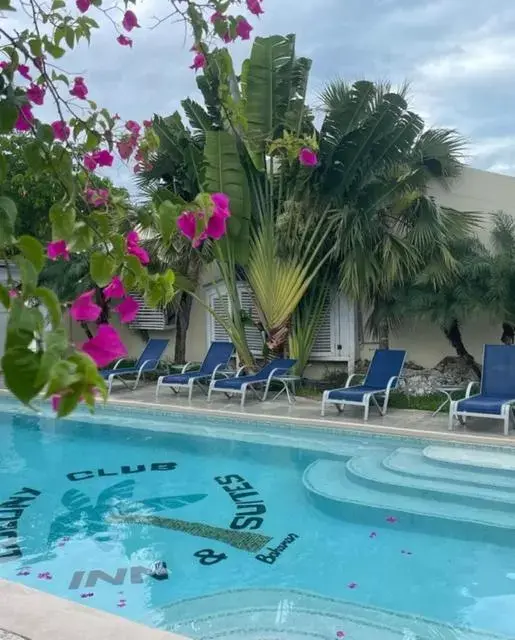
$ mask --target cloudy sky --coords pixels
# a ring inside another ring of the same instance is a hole
[[[515,175],[515,2],[511,0],[262,0],[266,14],[256,21],[254,35],[297,33],[297,53],[313,58],[310,92],[312,102],[327,81],[338,76],[349,82],[357,79],[388,80],[394,83],[409,82],[412,105],[430,125],[456,127],[468,140],[468,161],[478,168]],[[188,67],[192,58],[182,25],[164,23],[153,29],[157,18],[166,15],[167,0],[142,0],[135,9],[144,28],[134,31],[134,49],[121,47],[115,42],[112,27],[104,20],[93,49],[82,48],[66,61],[68,69],[86,76],[90,90],[90,97],[125,118],[143,119],[155,112],[165,116],[178,108],[181,99],[196,92],[194,73]],[[241,60],[248,51],[248,43],[239,43],[233,47],[236,59]],[[127,183],[127,174],[119,167],[114,178]]]

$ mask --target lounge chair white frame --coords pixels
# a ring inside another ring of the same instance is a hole
[[[115,378],[119,378],[124,385],[129,389],[134,390],[137,388],[140,378],[144,373],[144,369],[148,364],[153,363],[157,366],[161,359],[154,358],[144,361],[139,368],[137,372],[137,376],[133,386],[123,379],[123,375],[132,375],[136,372],[132,371],[124,374],[123,368],[119,373],[112,373],[108,376],[107,381],[108,391],[108,395],[111,393],[112,385]],[[121,363],[127,360],[127,358],[120,358],[115,364],[112,368],[113,370],[118,368]]]
[[[211,395],[213,391],[217,391],[225,393],[229,398],[240,393],[241,397],[240,407],[244,408],[247,391],[249,389],[255,394],[257,398],[263,402],[266,400],[272,381],[276,380],[285,383],[281,380],[281,376],[276,376],[276,372],[285,372],[284,366],[272,370],[266,379],[244,383],[241,385],[240,389],[230,389],[216,388],[216,380],[214,380],[210,383],[207,401],[211,403]],[[254,385],[265,385],[263,396],[260,399]],[[235,378],[240,377],[242,372],[248,367],[245,364],[238,369]]]
[[[501,410],[499,414],[484,413],[464,411],[457,411],[457,405],[462,400],[477,396],[482,394],[477,394],[471,395],[472,390],[475,385],[480,385],[479,381],[473,381],[468,384],[466,391],[465,397],[459,400],[455,400],[450,402],[448,429],[451,432],[454,428],[454,421],[455,417],[463,426],[466,422],[466,417],[475,417],[486,418],[503,421],[503,429],[505,437],[509,435],[510,418],[513,411],[513,406],[515,403],[515,398],[507,401],[501,405]]]
[[[167,383],[163,380],[170,375],[175,375],[173,374],[169,374],[158,378],[156,390],[156,400],[158,400],[160,387],[167,387],[177,394],[184,388],[188,388],[188,401],[191,402],[193,390],[196,381],[198,382],[200,387],[202,387],[202,382],[209,378],[210,383],[215,380],[217,374],[221,374],[227,377],[232,377],[235,371],[224,369],[225,364],[218,364],[211,374],[204,374],[193,377],[190,378],[187,383]],[[182,368],[180,375],[187,373],[189,367],[199,363],[187,362]]]
[[[381,416],[386,415],[391,390],[395,387],[401,375],[393,376],[389,379],[386,388],[370,392],[364,394],[361,401],[353,400],[329,399],[329,393],[342,390],[356,386],[361,386],[358,384],[351,385],[351,381],[357,377],[361,377],[365,380],[368,375],[372,362],[371,362],[367,370],[366,374],[351,374],[347,379],[345,387],[337,389],[333,389],[324,391],[322,399],[321,416],[324,417],[326,404],[335,404],[339,414],[344,411],[345,405],[364,406],[364,421],[368,421],[370,405],[371,401],[376,406]],[[384,394],[384,399],[381,407],[377,400],[376,396],[380,396]],[[400,370],[402,372],[407,354],[405,354]]]

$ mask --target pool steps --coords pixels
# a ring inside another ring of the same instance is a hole
[[[255,588],[230,591],[174,603],[162,609],[163,618],[169,622],[168,630],[183,634],[197,640],[299,640],[335,640],[338,630],[353,640],[454,640],[499,640],[506,637],[477,630],[454,626],[411,615],[394,612],[317,595],[302,591],[285,589],[261,589]]]
[[[429,519],[448,526],[448,531],[441,527],[443,533],[457,535],[461,533],[484,536],[486,527],[489,533],[515,530],[515,455],[489,452],[457,447],[429,447],[424,450],[404,447],[365,454],[360,451],[346,460],[320,459],[311,464],[304,472],[303,481],[311,496],[329,502],[334,515],[352,515],[354,510],[377,510],[410,516],[409,524],[417,524],[417,519]],[[496,454],[503,459],[496,462]],[[462,525],[474,525],[471,529]],[[502,538],[494,541],[502,542]]]

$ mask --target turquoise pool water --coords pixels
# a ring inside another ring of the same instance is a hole
[[[286,601],[293,608],[297,599],[312,598],[306,606],[298,606],[300,629],[277,636],[270,625],[284,630],[277,614],[257,638],[337,637],[366,638],[391,636],[359,635],[361,629],[338,615],[349,605],[374,615],[374,608],[405,615],[394,638],[424,637],[413,630],[418,618],[478,629],[515,638],[515,517],[505,504],[491,507],[509,520],[504,528],[466,524],[392,510],[396,494],[385,487],[385,508],[345,507],[308,490],[305,473],[318,461],[345,463],[355,452],[386,455],[401,448],[422,449],[424,442],[348,435],[305,429],[289,429],[190,415],[152,415],[137,411],[107,409],[91,417],[84,413],[60,422],[47,415],[33,415],[6,400],[0,402],[0,576],[32,587],[164,629],[177,630],[194,638],[223,637],[223,625],[238,613],[238,606],[250,612],[267,608],[281,611]],[[160,580],[147,574],[159,562],[167,563],[168,577]],[[506,494],[511,490],[511,475],[498,476]],[[452,510],[452,501],[442,493],[436,502]],[[477,496],[456,499],[473,509]],[[305,612],[326,609],[328,614],[320,619]],[[228,611],[226,622],[214,619],[221,608]],[[248,637],[252,637],[253,614],[248,614]],[[356,496],[368,488],[366,483],[357,483]],[[486,485],[479,471],[477,487]],[[194,620],[208,617],[210,621],[196,625]],[[201,598],[219,593],[213,601]],[[420,504],[429,497],[422,491]],[[240,595],[229,591],[248,589]]]

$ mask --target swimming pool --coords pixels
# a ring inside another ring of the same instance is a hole
[[[45,409],[37,416],[7,399],[0,399],[0,576],[125,617],[202,640],[246,637],[254,640],[350,638],[354,640],[436,638],[515,638],[515,457],[469,449],[471,456],[419,441],[342,433],[316,428],[282,428],[269,424],[191,414],[151,413],[132,408],[109,407],[91,416],[81,411],[71,419],[56,422]],[[167,566],[166,576],[149,576],[162,562]]]

